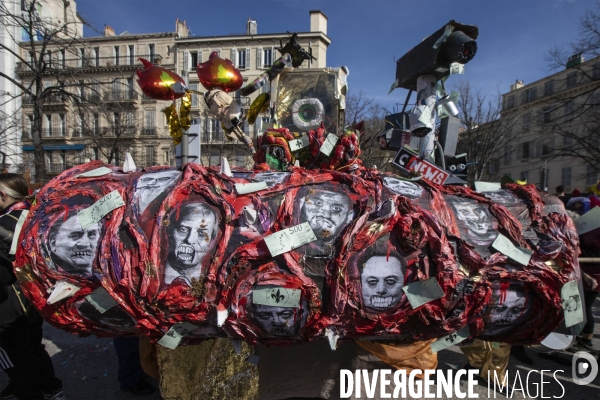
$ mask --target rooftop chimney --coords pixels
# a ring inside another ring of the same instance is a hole
[[[510,89],[512,90],[510,91],[516,90],[524,86],[524,82],[520,80],[516,80],[515,84],[511,85]]]
[[[108,25],[105,25],[104,28],[104,36],[116,36],[114,31],[112,27]]]
[[[247,28],[247,35],[256,35],[257,33],[257,22],[256,20],[252,20],[249,18],[248,17]]]
[[[308,13],[310,13],[310,32],[322,32],[327,36],[327,24],[328,18],[319,10],[312,10]]]
[[[187,25],[185,20],[181,21],[177,18],[176,21],[176,32],[179,38],[185,38],[189,36],[189,29]]]
[[[568,61],[566,65],[566,69],[572,68],[584,62],[584,58],[580,52],[569,57]]]

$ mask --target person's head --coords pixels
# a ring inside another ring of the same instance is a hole
[[[559,196],[564,196],[565,194],[565,190],[564,186],[560,185],[556,187],[556,195]]]
[[[412,182],[407,181],[390,176],[384,176],[383,179],[384,184],[387,188],[395,193],[409,198],[414,199],[421,197],[423,191],[422,187]]]
[[[302,308],[280,307],[252,303],[251,307],[254,320],[260,329],[267,335],[277,337],[292,337],[297,335],[305,318],[305,312]]]
[[[151,172],[143,175],[138,179],[136,187],[135,196],[139,207],[138,212],[140,213],[144,211],[147,206],[176,181],[180,174],[180,172],[176,170],[162,170],[164,171]]]
[[[358,261],[359,265],[363,305],[371,311],[380,312],[384,312],[394,309],[401,301],[403,292],[402,289],[406,272],[406,261],[401,255],[394,251],[389,254],[376,252],[368,250]]]
[[[172,214],[167,230],[169,245],[167,260],[170,266],[175,269],[181,271],[198,267],[204,256],[209,250],[219,230],[219,219],[217,214],[207,203],[190,203],[181,207],[179,211],[175,210]]]
[[[52,225],[48,235],[48,241],[52,259],[58,266],[68,273],[80,275],[91,275],[93,261],[95,257],[99,239],[100,239],[101,227],[99,223],[93,225],[84,230],[78,219],[76,211],[72,211],[67,215],[66,219],[60,218]]]
[[[492,332],[506,329],[516,325],[522,318],[526,316],[528,310],[527,297],[522,284],[511,284],[504,288],[502,283],[493,286],[492,296],[484,314],[484,320],[486,323],[486,331]]]
[[[345,194],[331,190],[320,189],[318,186],[307,188],[304,195],[300,199],[300,206],[301,222],[308,222],[319,241],[329,242],[334,240],[351,221],[354,215],[352,204],[350,197]]]
[[[29,194],[29,188],[26,180],[20,175],[12,173],[7,173],[5,174],[0,174],[0,209],[4,209],[14,203],[25,199]]]
[[[492,228],[492,220],[485,206],[473,200],[468,200],[460,198],[447,197],[447,200],[453,209],[456,217],[465,224],[466,227],[471,234],[476,237],[482,237],[487,235],[489,230]]]

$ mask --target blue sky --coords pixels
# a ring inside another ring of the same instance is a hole
[[[218,0],[209,1],[121,0],[77,0],[77,10],[101,32],[104,24],[112,26],[117,34],[122,32],[141,33],[173,31],[176,18],[185,19],[196,36],[211,36],[245,32],[246,21],[249,17],[257,20],[259,33],[300,32],[309,30],[309,10],[320,9],[328,18],[328,35],[332,41],[327,54],[327,66],[347,65],[350,69],[349,84],[352,91],[362,90],[367,96],[374,98],[390,110],[397,104],[400,109],[406,96],[406,90],[397,89],[388,95],[388,91],[395,78],[395,61],[426,37],[452,20],[479,26],[478,51],[474,59],[466,65],[464,76],[451,76],[446,85],[451,86],[462,79],[470,81],[481,93],[493,95],[509,91],[510,85],[518,79],[528,84],[551,73],[543,55],[554,45],[564,44],[577,38],[578,22],[587,9],[595,8],[596,2],[589,0],[394,0],[252,0],[240,1]],[[86,27],[85,36],[95,36],[100,34]]]

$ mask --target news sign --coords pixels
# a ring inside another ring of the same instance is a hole
[[[411,174],[419,176],[423,179],[431,183],[442,185],[446,181],[450,174],[432,163],[423,159],[417,154],[404,147],[403,146],[397,154],[392,162],[393,164]]]

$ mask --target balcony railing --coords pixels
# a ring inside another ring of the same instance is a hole
[[[145,127],[143,128],[142,129],[142,135],[156,135],[157,133],[157,131],[156,127]]]
[[[66,128],[56,127],[52,127],[54,128],[43,128],[42,131],[42,136],[45,137],[62,137],[66,136]]]
[[[60,173],[66,170],[67,169],[72,168],[73,164],[72,163],[68,163],[64,162],[66,163],[46,163],[46,171],[49,173]]]
[[[137,93],[134,89],[130,89],[128,90],[109,90],[105,95],[105,99],[116,101],[136,100],[138,97]]]
[[[100,57],[95,57],[88,55],[82,58],[71,58],[63,60],[54,59],[49,62],[46,62],[46,70],[48,73],[48,69],[60,70],[69,69],[76,69],[80,68],[84,69],[93,68],[119,67],[136,66],[140,66],[142,65],[138,58],[143,58],[159,65],[163,57],[158,54],[149,55],[148,53],[143,55],[127,55]],[[23,73],[30,72],[31,70],[26,63],[20,62],[17,65],[17,72]]]

